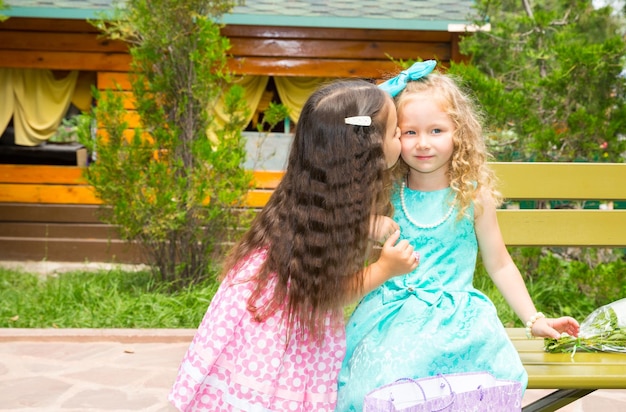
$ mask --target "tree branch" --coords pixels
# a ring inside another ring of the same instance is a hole
[[[524,8],[529,18],[530,17],[533,21],[534,19],[534,18],[531,6],[529,0],[523,0],[522,2],[524,6]]]

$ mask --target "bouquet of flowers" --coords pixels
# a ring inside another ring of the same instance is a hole
[[[558,339],[554,339],[548,338],[544,340],[544,347],[547,352],[555,353],[572,352],[572,356],[579,350],[590,352],[613,352],[626,353],[626,299],[621,299],[600,307],[587,316],[580,326],[579,336],[576,338],[565,334]]]

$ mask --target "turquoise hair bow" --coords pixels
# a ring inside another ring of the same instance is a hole
[[[429,74],[436,67],[436,60],[428,60],[426,61],[414,63],[410,68],[403,71],[397,76],[386,81],[377,86],[394,97],[402,91],[410,80],[417,80]]]

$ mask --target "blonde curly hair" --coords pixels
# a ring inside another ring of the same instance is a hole
[[[501,205],[502,197],[496,186],[497,182],[493,171],[488,167],[487,162],[491,157],[484,140],[482,124],[483,116],[471,94],[463,89],[459,80],[448,74],[433,72],[417,81],[410,81],[402,92],[396,96],[395,103],[399,114],[412,94],[427,92],[433,96],[433,104],[437,104],[441,109],[447,113],[455,126],[453,137],[454,148],[448,172],[449,183],[454,195],[453,201],[459,209],[459,218],[463,216],[473,203],[480,213],[481,208],[480,199],[477,194],[482,192],[493,199],[496,205]],[[393,171],[394,180],[399,181],[406,178],[410,167],[400,158]]]

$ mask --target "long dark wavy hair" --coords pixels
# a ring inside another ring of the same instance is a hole
[[[326,321],[342,317],[347,295],[363,287],[362,275],[368,252],[368,238],[370,217],[379,206],[385,204],[386,193],[383,180],[386,167],[383,150],[383,142],[389,110],[394,108],[386,94],[369,82],[361,80],[342,80],[325,85],[313,93],[304,105],[296,129],[284,177],[268,202],[227,258],[222,273],[224,277],[253,251],[267,249],[267,259],[253,279],[256,283],[254,291],[248,300],[248,310],[252,312],[256,320],[260,322],[282,309],[289,337],[293,331],[323,339]],[[353,126],[345,123],[345,117],[370,115],[372,122],[370,126]],[[271,286],[270,299],[259,306],[259,299],[267,293]]]

